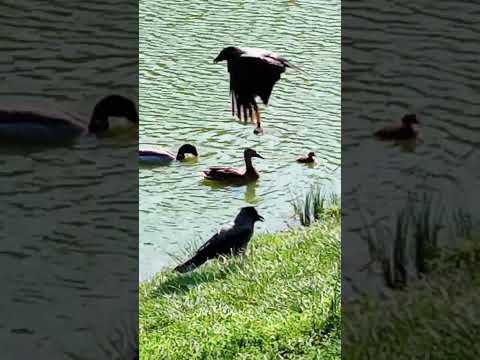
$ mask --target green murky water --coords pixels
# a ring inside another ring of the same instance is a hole
[[[170,254],[179,254],[191,244],[205,240],[247,204],[254,205],[267,220],[257,227],[257,232],[276,231],[294,223],[290,201],[307,190],[312,183],[322,184],[327,191],[340,192],[340,36],[340,1],[198,1],[163,1],[141,0],[140,5],[140,146],[176,149],[184,143],[193,143],[201,154],[196,161],[164,167],[140,167],[140,278],[145,279],[175,261]],[[268,108],[262,108],[265,135],[258,137],[253,134],[253,125],[242,125],[230,116],[228,75],[225,65],[213,64],[213,59],[222,48],[231,45],[264,48],[278,52],[305,71],[287,71],[275,88]],[[241,187],[212,187],[203,184],[199,172],[210,166],[219,165],[243,166],[242,153],[245,147],[254,147],[267,160],[255,159],[254,164],[262,176],[255,185]],[[316,151],[320,164],[312,168],[297,164],[294,158],[310,150]]]

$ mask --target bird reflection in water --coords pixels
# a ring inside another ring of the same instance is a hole
[[[234,191],[240,191],[245,188],[244,196],[244,200],[246,203],[254,205],[259,203],[260,199],[257,196],[256,192],[258,185],[258,181],[250,182],[246,184],[223,183],[204,179],[202,181],[203,185],[209,186],[213,190],[220,190],[228,188],[234,188]]]

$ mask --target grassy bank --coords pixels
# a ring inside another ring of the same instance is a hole
[[[330,217],[309,227],[268,235],[258,236],[251,241],[248,256],[244,258],[212,261],[193,273],[181,275],[166,271],[159,274],[151,281],[140,285],[140,354],[143,359],[340,359],[341,334],[340,325],[340,223],[339,217]]]
[[[393,297],[387,301],[363,299],[356,303],[344,306],[343,321],[344,326],[342,342],[345,358],[350,360],[371,359],[391,359],[394,354],[396,359],[478,359],[480,352],[480,297],[478,297],[478,289],[480,285],[480,246],[476,243],[469,243],[460,251],[438,260],[438,266],[425,278],[400,291],[395,291]]]

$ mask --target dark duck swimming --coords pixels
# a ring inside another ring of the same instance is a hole
[[[401,120],[401,124],[397,125],[388,126],[378,130],[374,132],[374,137],[381,141],[398,141],[413,140],[419,137],[419,131],[415,129],[413,125],[416,124],[420,124],[415,114],[405,114]]]
[[[259,178],[259,174],[253,166],[252,161],[253,156],[254,157],[265,159],[253,149],[247,147],[244,152],[245,169],[241,169],[230,167],[211,167],[207,170],[203,172],[203,175],[206,180],[211,180],[229,183],[234,183],[242,184],[250,182],[255,181]]]
[[[139,158],[141,162],[156,164],[170,164],[173,160],[182,161],[186,159],[186,154],[190,154],[196,157],[198,154],[197,150],[194,145],[188,144],[184,144],[178,150],[177,154],[169,150],[154,150],[156,149],[148,150],[149,149],[139,150]]]
[[[236,256],[245,254],[249,242],[254,233],[254,226],[257,221],[264,221],[264,218],[258,214],[257,210],[253,207],[243,207],[240,211],[232,223],[227,225],[222,228],[197,250],[191,258],[182,264],[177,266],[174,270],[183,273],[191,271],[195,269],[207,261],[222,256]]]
[[[299,163],[309,164],[314,163],[316,162],[315,157],[315,153],[312,151],[307,154],[308,155],[303,156],[301,156],[295,160]]]
[[[268,50],[251,48],[242,48],[230,46],[223,49],[215,59],[214,64],[223,61],[227,61],[227,65],[230,76],[230,89],[232,105],[232,115],[236,116],[241,120],[256,123],[255,134],[259,134],[263,133],[261,125],[259,109],[255,98],[259,96],[264,105],[268,105],[269,100],[274,86],[288,67],[297,68],[284,58],[277,54]]]
[[[124,119],[122,126],[138,127],[139,119],[137,110],[134,103],[127,98],[119,95],[110,95],[100,100],[94,107],[89,123],[85,125],[75,117],[65,113],[54,113],[43,110],[0,109],[0,139],[13,142],[42,143],[50,144],[60,142],[70,141],[81,135],[90,134],[100,135],[108,133],[114,126],[113,117],[118,117]]]

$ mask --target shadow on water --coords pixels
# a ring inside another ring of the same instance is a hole
[[[75,143],[77,139],[71,138],[54,138],[52,137],[46,142],[44,138],[35,139],[29,138],[22,139],[14,138],[16,139],[2,138],[1,140],[0,149],[7,149],[14,153],[29,151],[32,152],[41,151],[46,149],[50,149],[56,147],[72,147]]]
[[[406,140],[402,141],[396,141],[393,145],[401,150],[401,152],[408,153],[414,153],[417,149],[418,146],[421,146],[422,142],[421,140]]]
[[[244,183],[240,182],[234,183],[235,182],[225,183],[204,179],[201,180],[201,184],[209,187],[213,190],[222,190],[228,188],[235,188],[239,189],[241,188],[245,188],[244,197],[246,203],[253,205],[257,204],[259,201],[256,194],[256,190],[258,187],[259,180],[252,182]]]
[[[139,160],[139,166],[143,169],[154,169],[160,167],[165,167],[178,165],[179,166],[191,166],[196,165],[199,161],[198,157],[195,157],[191,156],[181,161],[173,160],[171,162],[165,163],[146,161]]]
[[[317,163],[313,162],[315,163],[312,163],[298,164],[301,165],[305,167],[310,169],[314,169],[316,167],[320,165],[317,161]]]

